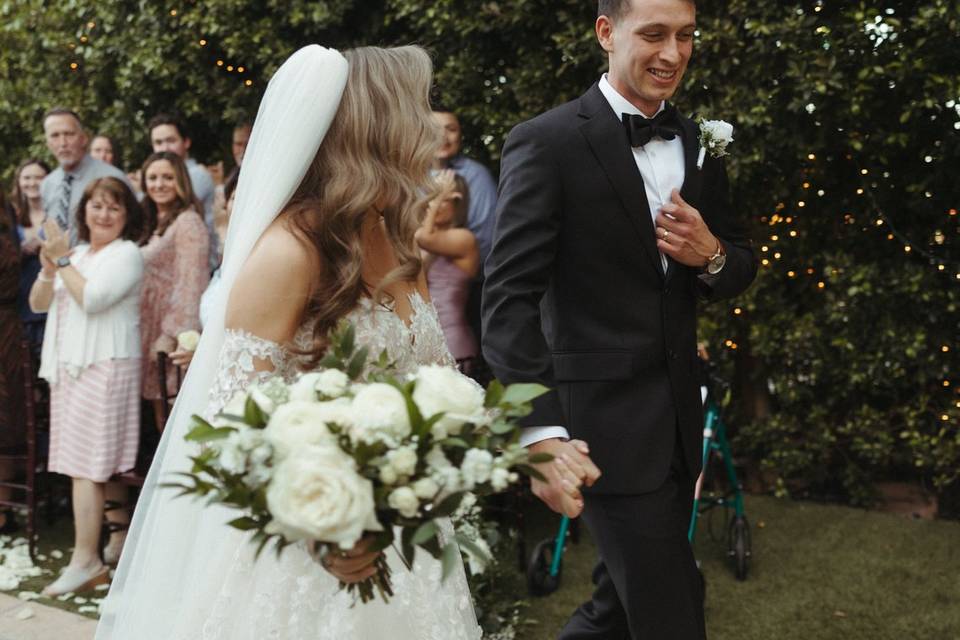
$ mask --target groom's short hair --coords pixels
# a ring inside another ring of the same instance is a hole
[[[605,15],[609,18],[611,22],[615,22],[620,19],[623,15],[629,11],[632,0],[598,0],[598,9],[597,16]],[[688,0],[690,1],[695,3],[695,0]]]

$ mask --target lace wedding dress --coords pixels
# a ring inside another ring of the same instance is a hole
[[[338,581],[309,556],[303,545],[288,546],[279,557],[269,550],[255,560],[248,534],[224,525],[222,539],[211,554],[231,553],[229,561],[211,563],[223,576],[215,593],[184,593],[183,615],[173,622],[176,630],[167,637],[185,640],[468,640],[481,637],[462,566],[441,583],[441,565],[425,552],[419,552],[412,571],[404,566],[393,549],[387,551],[395,594],[388,605],[378,599],[363,605],[339,588]],[[401,375],[414,371],[419,365],[439,363],[454,366],[434,306],[415,293],[410,298],[413,311],[409,326],[390,309],[366,299],[347,318],[355,325],[357,341],[378,355],[385,348]],[[273,375],[292,376],[300,371],[297,358],[282,346],[242,331],[227,330],[220,353],[218,370],[207,413],[215,414],[236,392]],[[295,345],[310,337],[309,329],[306,325],[298,332]],[[255,361],[269,362],[273,371],[255,371]],[[448,538],[453,532],[449,523],[443,528]],[[211,514],[222,515],[224,510],[210,509]]]

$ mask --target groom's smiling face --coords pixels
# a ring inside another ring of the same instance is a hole
[[[696,27],[696,9],[694,0],[628,0],[619,15],[598,17],[596,24],[597,37],[609,58],[609,80],[615,89],[647,115],[653,115],[662,101],[673,96],[681,81],[692,53],[694,34]]]

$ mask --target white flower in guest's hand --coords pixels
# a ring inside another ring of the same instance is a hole
[[[699,140],[701,146],[697,164],[698,168],[702,168],[706,153],[709,152],[712,157],[718,158],[727,155],[727,147],[733,140],[733,125],[722,120],[700,120],[700,136]]]
[[[277,466],[267,491],[267,505],[273,519],[267,527],[267,532],[281,534],[289,541],[310,540],[337,544],[344,549],[351,549],[366,531],[381,531],[382,527],[376,517],[372,482],[357,473],[354,460],[337,447],[304,446],[295,450]]]
[[[264,431],[264,437],[273,447],[278,458],[284,458],[301,447],[309,445],[337,447],[337,443],[327,425],[332,422],[347,428],[352,420],[350,401],[340,399],[325,402],[308,402],[295,400],[282,405],[273,413]]]
[[[416,516],[419,508],[419,501],[414,491],[408,487],[399,487],[390,493],[388,499],[388,503],[390,507],[399,511],[402,516],[412,518]]]
[[[411,427],[405,398],[397,388],[385,383],[373,383],[362,386],[354,397],[352,403],[354,422],[349,432],[352,442],[360,441],[368,443],[380,442],[394,444],[410,435]]]
[[[186,351],[195,351],[200,339],[200,333],[194,330],[189,330],[180,333],[177,337],[178,349]]]
[[[445,415],[432,428],[433,438],[440,439],[459,434],[464,424],[483,420],[484,402],[484,391],[476,382],[452,368],[438,365],[430,365],[419,368],[415,375],[416,385],[413,395],[413,399],[424,417],[428,418],[443,411]]]

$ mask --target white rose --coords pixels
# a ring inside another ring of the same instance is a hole
[[[349,435],[354,442],[361,441],[368,443],[383,442],[389,444],[397,442],[410,435],[411,429],[405,398],[397,388],[385,383],[372,383],[361,387],[359,391],[354,397],[352,403],[354,423]]]
[[[476,484],[480,484],[489,481],[493,466],[493,456],[489,451],[478,449],[470,449],[467,452],[461,465],[461,470],[465,483],[472,486]]]
[[[419,501],[416,495],[412,489],[408,487],[400,487],[391,492],[388,498],[388,503],[390,507],[397,510],[405,517],[411,518],[416,516],[419,508]]]
[[[417,480],[412,487],[415,494],[419,499],[426,501],[432,500],[439,492],[440,488],[438,484],[434,479],[428,477]]]
[[[177,337],[178,349],[186,351],[195,351],[200,339],[200,333],[194,330],[189,330],[180,333]]]
[[[392,450],[387,453],[387,459],[394,470],[400,475],[410,476],[414,474],[418,460],[415,447],[408,446]]]
[[[340,397],[347,391],[350,381],[347,375],[342,371],[335,369],[327,369],[320,373],[315,386],[316,390],[325,396],[332,398]]]
[[[504,490],[510,485],[510,472],[506,469],[497,467],[491,472],[490,479],[491,485],[495,491],[499,492]]]
[[[273,477],[267,490],[267,505],[273,519],[268,528],[268,533],[279,533],[289,541],[312,540],[337,544],[344,549],[350,549],[363,535],[364,531],[379,531],[383,529],[376,518],[372,482],[356,472],[354,460],[337,447],[304,446],[295,450],[275,468]]]
[[[433,438],[442,439],[451,434],[458,434],[465,422],[474,422],[482,419],[484,399],[484,391],[476,382],[452,368],[438,365],[419,367],[415,377],[417,383],[412,397],[425,419],[444,411],[444,417],[435,424],[432,431]]]
[[[273,447],[278,457],[283,458],[304,445],[312,445],[337,447],[335,438],[326,425],[330,422],[348,426],[350,419],[350,402],[335,400],[327,402],[313,402],[293,401],[279,407],[271,417],[264,431],[264,437]]]

